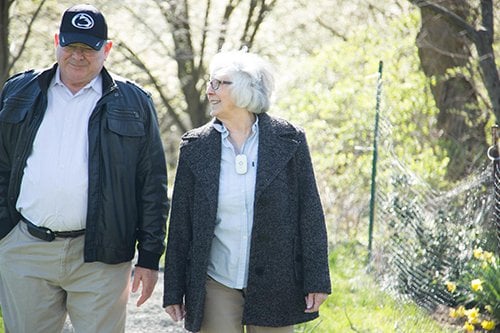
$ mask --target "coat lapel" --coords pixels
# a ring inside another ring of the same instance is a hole
[[[221,148],[220,139],[220,135],[213,127],[212,123],[209,123],[199,131],[194,133],[190,133],[182,138],[194,141],[187,148],[191,149],[190,160],[190,165],[196,179],[200,180],[200,185],[205,191],[210,206],[211,212],[215,213],[217,208],[218,198]]]
[[[259,142],[258,165],[255,192],[255,203],[261,194],[265,189],[274,179],[285,166],[295,153],[299,144],[296,139],[296,131],[292,128],[284,128],[281,126],[273,126],[274,121],[268,114],[261,114],[259,117]]]
[[[258,163],[257,176],[255,188],[255,201],[257,201],[260,195],[286,165],[296,152],[299,143],[296,139],[296,131],[293,127],[275,125],[278,122],[265,113],[259,116],[259,134]],[[187,148],[191,150],[190,159],[191,169],[205,191],[210,207],[210,213],[216,213],[218,202],[221,148],[220,135],[213,127],[211,122],[198,131],[188,133],[182,138],[191,141]]]

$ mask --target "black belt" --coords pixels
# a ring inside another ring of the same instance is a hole
[[[54,240],[56,237],[67,238],[73,238],[81,236],[85,234],[85,229],[78,230],[74,231],[53,231],[49,228],[38,226],[29,221],[23,217],[21,217],[21,220],[26,223],[28,228],[28,232],[33,236],[42,240],[50,242]]]

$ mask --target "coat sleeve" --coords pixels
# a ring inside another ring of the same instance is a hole
[[[141,185],[140,192],[138,197],[141,217],[139,226],[137,231],[138,249],[139,254],[138,259],[137,266],[153,269],[158,269],[159,260],[165,249],[165,242],[166,222],[168,211],[167,184],[167,174],[165,158],[156,112],[152,101],[149,96],[143,95],[143,107],[146,111],[148,116],[147,139],[143,148],[138,166],[138,181]]]
[[[8,144],[6,136],[6,131],[4,128],[5,125],[2,120],[3,113],[4,107],[4,101],[5,90],[2,90],[2,94],[0,97],[0,239],[4,237],[8,233],[11,222],[9,217],[8,202],[8,191],[10,174],[11,164],[10,153],[8,149],[7,150]]]
[[[331,286],[329,274],[328,257],[328,241],[323,210],[316,182],[307,141],[304,133],[302,130],[299,136],[301,136],[298,154],[299,192],[299,215],[304,281],[304,293],[307,294],[312,292],[331,293]]]
[[[187,163],[187,152],[181,146],[172,199],[172,208],[169,222],[167,248],[165,258],[164,287],[163,307],[175,304],[182,304],[186,289],[186,274],[190,259],[189,253],[192,236],[191,215],[191,204],[193,199],[194,187],[194,177]]]
[[[15,199],[12,195],[12,189],[11,178],[13,167],[15,160],[14,154],[20,138],[19,129],[31,105],[27,104],[24,97],[16,97],[17,92],[22,89],[27,82],[33,77],[31,71],[17,74],[7,80],[1,92],[0,99],[0,239],[7,235],[17,223],[19,221],[15,207]]]

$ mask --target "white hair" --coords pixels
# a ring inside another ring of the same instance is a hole
[[[251,112],[257,114],[266,112],[270,107],[270,100],[274,87],[274,77],[271,65],[256,54],[243,51],[224,51],[216,54],[212,60],[210,66],[210,73],[211,77],[226,75],[233,82],[231,88],[231,95],[235,103],[239,107],[245,108]]]

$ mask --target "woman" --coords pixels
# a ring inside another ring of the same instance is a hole
[[[184,319],[186,329],[193,332],[216,333],[242,332],[245,324],[247,332],[292,333],[294,324],[311,320],[317,317],[319,307],[330,292],[330,284],[327,254],[327,237],[323,213],[304,132],[286,121],[267,115],[274,81],[268,64],[255,54],[237,51],[217,53],[210,66],[210,80],[206,90],[214,119],[204,126],[187,132],[182,138],[173,196],[165,263],[164,306],[167,313],[176,321]]]

